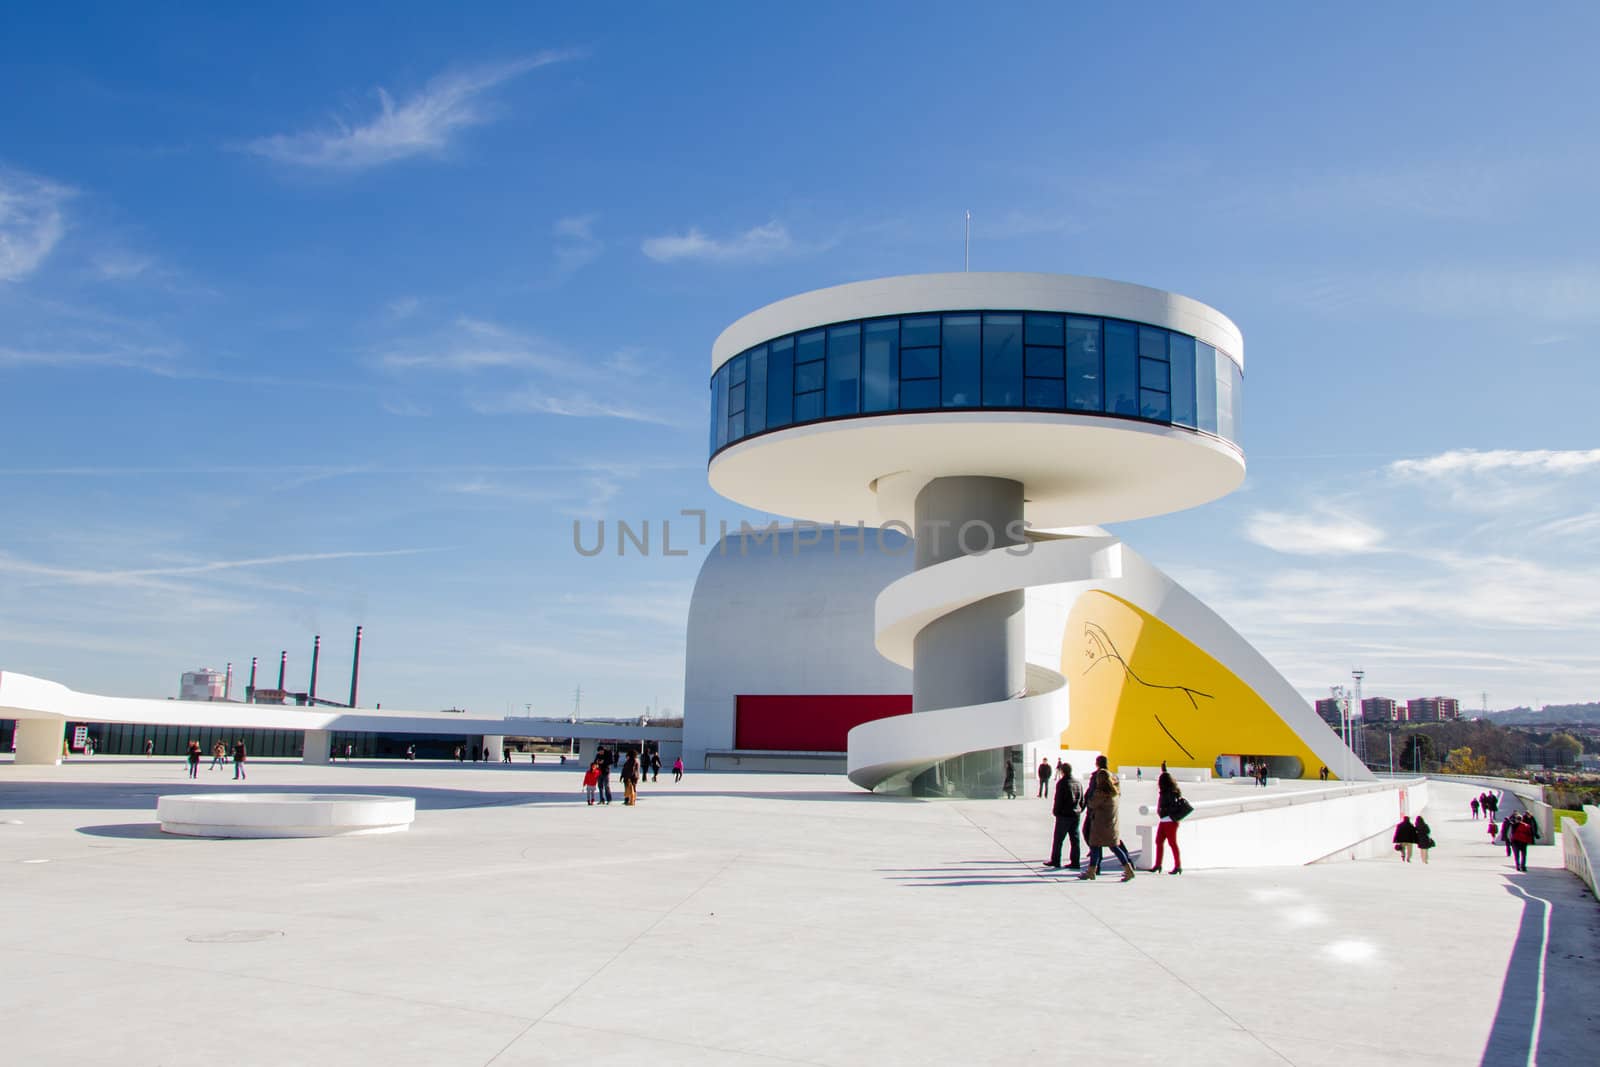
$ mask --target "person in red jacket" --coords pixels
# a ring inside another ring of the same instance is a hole
[[[588,805],[593,805],[596,801],[596,792],[600,774],[598,762],[591,762],[583,780],[583,784]]]

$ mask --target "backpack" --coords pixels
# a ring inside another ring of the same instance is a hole
[[[1534,837],[1532,826],[1526,822],[1518,822],[1513,831],[1513,842],[1517,844],[1528,845],[1532,844]]]

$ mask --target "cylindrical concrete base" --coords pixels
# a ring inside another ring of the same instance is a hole
[[[913,712],[988,703],[1020,695],[1025,687],[1024,593],[1019,590],[988,597],[935,620],[917,633],[913,649]],[[1023,487],[1019,482],[1000,478],[962,476],[935,479],[920,491],[915,501],[916,567],[920,569],[968,555],[1022,543]],[[1006,750],[989,750],[943,762],[917,776],[911,784],[914,795],[999,796],[1004,778]]]

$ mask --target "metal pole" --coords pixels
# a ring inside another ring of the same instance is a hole
[[[971,212],[966,210],[965,215],[964,258],[964,271],[970,271],[970,234]]]

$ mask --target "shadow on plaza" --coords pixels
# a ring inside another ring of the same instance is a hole
[[[1482,1064],[1533,1063],[1547,1065],[1592,1063],[1596,1039],[1600,1039],[1600,1019],[1595,1016],[1593,993],[1600,975],[1600,905],[1580,880],[1563,868],[1539,869],[1506,877],[1503,889],[1523,902],[1523,911],[1491,1031],[1481,1059]],[[1548,910],[1548,939],[1545,928]]]
[[[1042,858],[1037,861],[997,860],[964,860],[936,866],[901,868],[876,868],[889,880],[911,888],[956,888],[980,886],[1037,886],[1078,880],[1079,870],[1045,868]],[[1121,876],[1120,867],[1112,857],[1102,863],[1101,878],[1115,881]],[[1141,854],[1138,850],[1129,850],[1137,869]]]

